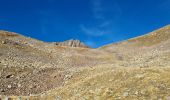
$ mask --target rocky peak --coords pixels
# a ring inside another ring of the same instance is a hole
[[[70,39],[72,40],[68,40],[63,42],[56,42],[55,44],[59,46],[64,46],[75,47],[79,47],[88,48],[88,46],[87,46],[82,42],[80,40],[76,40]]]

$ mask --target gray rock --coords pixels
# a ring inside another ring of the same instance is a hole
[[[128,92],[124,92],[123,95],[125,97],[126,97],[130,94]]]
[[[9,90],[11,88],[13,87],[10,85],[8,85]]]
[[[1,41],[2,44],[6,44],[6,42],[5,41]]]

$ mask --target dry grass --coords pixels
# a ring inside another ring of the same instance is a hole
[[[100,65],[102,66],[97,66],[93,69],[84,69],[83,71],[77,72],[73,75],[71,79],[64,87],[56,89],[53,90],[43,94],[40,96],[33,96],[30,98],[38,98],[34,100],[53,100],[57,98],[60,98],[66,100],[135,100],[154,99],[156,100],[161,99],[163,100],[169,98],[170,94],[170,78],[166,76],[170,75],[169,70],[170,72],[170,68],[161,68],[157,67],[151,68],[123,68],[125,67],[120,68],[114,67],[110,65]]]
[[[169,64],[170,56],[170,50],[169,46],[170,42],[170,27],[168,26],[151,33],[150,34],[112,45],[110,45],[97,49],[84,48],[80,48],[62,47],[53,45],[49,43],[45,43],[41,41],[26,38],[22,36],[15,37],[11,37],[11,33],[5,32],[0,31],[0,92],[2,99],[23,100],[69,100],[160,100],[166,100],[170,99],[170,76],[170,72],[170,62]],[[6,41],[4,44],[4,40]]]
[[[136,45],[139,46],[150,46],[160,43],[169,39],[170,37],[170,26],[166,26],[166,27],[160,29],[156,31],[155,31],[143,36],[140,36],[140,37],[128,40],[128,42],[132,42],[135,43],[136,41]]]

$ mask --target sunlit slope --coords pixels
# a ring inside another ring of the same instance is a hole
[[[144,99],[149,100],[156,99],[154,100],[160,99],[164,100],[169,99],[170,91],[169,86],[170,88],[170,78],[166,76],[170,75],[169,74],[170,68],[161,68],[157,67],[153,68],[137,68],[129,67],[127,68],[118,66],[118,67],[108,64],[110,65],[104,64],[106,65],[97,66],[94,68],[87,68],[77,72],[68,77],[68,81],[64,86],[59,88],[55,88],[50,91],[32,96],[22,96],[19,98],[28,98],[31,100],[53,100],[57,99],[72,100],[144,100]],[[16,97],[17,99],[20,97]]]
[[[113,55],[114,54],[120,54],[117,56],[119,56],[125,60],[123,61],[129,61],[124,65],[126,66],[130,66],[132,63],[134,67],[135,66],[147,66],[152,65],[153,67],[154,63],[156,65],[160,65],[160,67],[163,63],[163,67],[166,63],[170,64],[168,62],[170,53],[170,27],[169,25],[162,28],[147,34],[142,36],[130,39],[126,41],[123,41],[119,43],[107,45],[97,49],[108,52]]]
[[[170,25],[168,25],[166,26],[161,28],[155,31],[149,33],[145,35],[133,38],[126,41],[124,41],[114,44],[107,45],[99,48],[99,49],[108,50],[117,46],[122,46],[122,47],[124,46],[128,48],[131,47],[133,48],[138,47],[136,48],[143,47],[149,47],[157,45],[159,45],[159,44],[170,40]]]
[[[37,40],[20,35],[16,33],[4,31],[0,31],[0,82],[1,80],[0,89],[0,94],[9,95],[27,95],[40,93],[44,91],[47,91],[56,87],[63,85],[65,80],[64,78],[69,72],[70,74],[69,69],[89,66],[93,66],[102,63],[107,63],[110,58],[108,54],[103,52],[99,52],[95,50],[87,48],[78,48],[64,47],[53,45],[52,43],[48,43]],[[105,54],[104,56],[98,55],[100,54]]]
[[[169,25],[167,26],[166,26],[162,28],[152,32],[146,35],[142,36],[132,39],[128,40],[128,42],[136,42],[136,45],[141,46],[150,46],[161,43],[161,42],[168,41],[166,40],[170,39],[170,25]]]
[[[1,83],[0,85],[1,89],[0,93],[3,99],[12,98],[15,100],[21,99],[38,100],[170,100],[170,80],[169,76],[170,66],[170,26],[166,26],[162,28],[145,35],[127,40],[119,43],[107,45],[103,47],[97,49],[85,48],[77,48],[62,46],[57,46],[52,43],[48,43],[25,37],[18,34],[5,36],[4,34],[0,36],[1,40],[0,45],[0,61],[1,61],[0,66],[1,75],[0,78]],[[23,63],[16,66],[15,62]],[[8,58],[8,57],[14,60],[2,60]],[[29,65],[30,64],[34,64],[34,67]],[[27,60],[20,60],[23,59],[29,59]],[[8,62],[10,64],[5,64]],[[32,58],[34,61],[33,63]]]

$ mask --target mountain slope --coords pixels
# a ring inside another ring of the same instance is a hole
[[[170,93],[170,78],[168,77],[170,69],[170,26],[167,26],[152,32],[146,35],[124,41],[119,43],[113,44],[108,45],[97,49],[85,48],[75,48],[67,46],[57,46],[52,43],[48,43],[25,37],[18,34],[4,31],[0,31],[0,89],[0,94],[2,99],[14,99],[53,100],[114,100],[156,100],[160,99],[164,100],[169,99]]]
[[[1,87],[0,93],[5,95],[9,94],[10,95],[24,95],[35,94],[43,92],[62,85],[64,81],[64,77],[68,74],[69,74],[69,69],[73,67],[82,67],[99,64],[99,63],[103,63],[105,58],[102,57],[97,55],[95,50],[90,50],[87,48],[79,48],[63,47],[52,45],[51,43],[47,43],[33,39],[24,37],[24,36],[11,32],[4,31],[0,31],[0,82],[1,80],[0,89]],[[82,54],[84,53],[88,55],[86,55]]]
[[[107,45],[97,49],[104,51],[112,53],[110,54],[118,53],[123,56],[127,59],[133,59],[133,60],[137,58],[146,58],[143,56],[147,56],[161,55],[165,52],[169,52],[170,48],[170,25],[166,26],[157,30],[142,36],[130,39],[126,41],[124,41],[114,44]]]
[[[168,25],[166,26],[161,28],[155,31],[149,33],[145,35],[137,37],[124,41],[117,43],[104,46],[99,48],[99,49],[103,49],[112,48],[112,46],[118,46],[116,45],[127,46],[132,45],[133,47],[135,46],[139,47],[138,46],[142,47],[140,46],[148,47],[156,45],[162,42],[169,41],[170,37],[170,25]]]
[[[128,42],[137,42],[139,46],[150,46],[161,43],[161,42],[168,41],[166,40],[170,39],[170,25],[169,25],[167,26],[166,26],[162,28],[152,32],[146,35],[136,38],[128,40]]]

